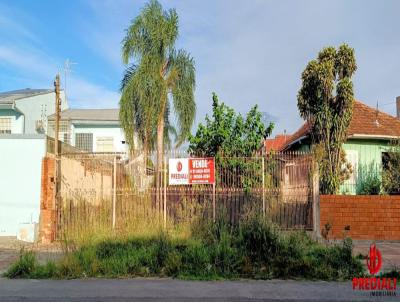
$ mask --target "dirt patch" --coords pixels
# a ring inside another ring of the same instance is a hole
[[[38,259],[39,263],[44,263],[50,260],[56,261],[62,257],[62,251],[60,245],[55,244],[49,245],[44,245],[25,242],[17,240],[16,237],[0,237],[0,275],[2,275],[8,268],[11,264],[17,260],[22,250],[30,250],[34,251]]]

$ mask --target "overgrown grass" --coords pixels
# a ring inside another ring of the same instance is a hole
[[[345,280],[362,274],[363,269],[360,261],[352,256],[352,240],[345,240],[341,246],[324,246],[314,241],[304,232],[282,232],[277,227],[251,211],[238,226],[231,226],[222,215],[216,222],[200,220],[192,225],[192,236],[187,238],[174,236],[169,233],[160,232],[155,234],[141,236],[137,234],[129,238],[110,238],[78,246],[67,252],[59,263],[50,262],[40,266],[31,252],[22,253],[20,259],[5,273],[8,278],[44,278],[125,277],[147,276],[174,277],[186,279],[225,279],[248,278],[264,279],[277,278],[294,278],[328,280]]]

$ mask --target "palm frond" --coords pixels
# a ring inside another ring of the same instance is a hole
[[[194,97],[195,83],[195,66],[193,58],[188,53],[183,50],[179,50],[177,53],[173,52],[170,57],[172,69],[176,69],[178,76],[172,86],[172,91],[174,110],[177,120],[178,129],[179,127],[177,145],[181,145],[190,133],[191,127],[194,121],[196,112],[196,106]]]

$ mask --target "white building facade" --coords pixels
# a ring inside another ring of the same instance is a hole
[[[118,109],[69,109],[61,112],[60,118],[59,135],[59,140],[71,145],[81,150],[88,152],[126,152],[128,148],[125,139],[124,133],[120,125]],[[54,138],[54,115],[49,117],[48,128],[48,135]]]

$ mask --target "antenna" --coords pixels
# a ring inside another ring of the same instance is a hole
[[[376,108],[376,118],[375,123],[378,128],[380,125],[379,121],[378,120],[379,106],[379,102],[377,99]]]
[[[75,65],[79,63],[73,62],[68,58],[65,60],[64,67],[64,88],[65,98],[67,101],[67,75],[72,73],[72,65]]]

